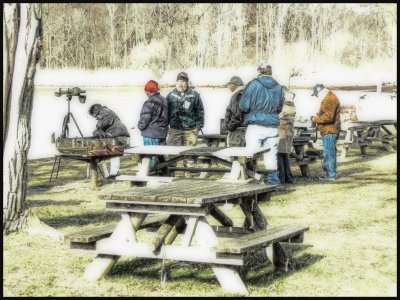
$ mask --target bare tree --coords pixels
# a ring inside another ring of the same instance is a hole
[[[41,4],[15,3],[3,4],[3,51],[4,55],[3,76],[3,195],[3,234],[25,228],[29,225],[40,224],[37,218],[33,217],[26,207],[27,173],[27,154],[30,144],[30,123],[34,88],[33,83],[37,64],[41,51]]]

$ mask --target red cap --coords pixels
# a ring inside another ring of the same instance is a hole
[[[149,80],[146,84],[144,88],[145,91],[151,92],[155,92],[159,91],[158,84],[157,82],[153,80]]]

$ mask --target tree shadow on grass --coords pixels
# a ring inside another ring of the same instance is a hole
[[[27,204],[28,208],[33,207],[40,207],[53,205],[72,206],[78,205],[86,201],[80,200],[32,200],[27,200]]]
[[[245,282],[250,286],[253,285],[268,285],[277,280],[288,277],[292,274],[310,266],[315,263],[324,258],[324,255],[305,253],[296,256],[295,253],[299,252],[311,247],[311,245],[305,245],[281,243],[290,258],[289,268],[288,272],[278,269],[274,270],[272,264],[267,257],[264,251],[257,251],[251,256],[252,263],[247,263],[241,272],[242,276],[245,278]],[[256,260],[257,264],[254,263]]]
[[[90,224],[103,222],[106,223],[120,221],[121,217],[119,213],[109,212],[103,213],[86,213],[75,215],[67,216],[63,216],[51,218],[45,219],[47,218],[41,218],[41,220],[48,225],[57,229],[65,227],[74,226],[82,226]]]
[[[308,254],[304,254],[300,256],[294,256],[295,253],[299,252],[311,247],[311,245],[290,244],[285,246],[285,251],[291,258],[291,262],[288,273],[279,270],[273,271],[272,266],[267,257],[264,250],[259,250],[251,252],[246,256],[244,267],[237,267],[245,281],[248,285],[270,284],[275,280],[290,276],[292,273],[307,267],[315,263],[324,257],[323,255]],[[167,277],[167,283],[170,282],[178,283],[184,280],[194,280],[198,282],[209,284],[218,284],[218,281],[209,264],[168,260],[165,260],[164,266]],[[163,261],[156,259],[137,258],[120,262],[117,262],[108,275],[116,278],[126,276],[137,276],[141,278],[160,279],[161,271]]]
[[[178,283],[183,280],[194,280],[205,283],[209,283],[209,284],[217,282],[217,281],[209,265],[203,263],[187,262],[171,260],[164,260],[164,266],[167,278],[167,282],[171,282]],[[154,279],[159,280],[161,276],[162,264],[163,264],[162,260],[157,259],[137,258],[133,258],[135,259],[118,262],[112,269],[108,275],[116,278],[126,276],[136,276],[142,278]],[[208,277],[205,273],[211,273]]]

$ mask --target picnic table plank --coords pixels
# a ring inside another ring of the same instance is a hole
[[[116,223],[111,223],[113,224],[109,224],[102,226],[98,226],[93,228],[71,233],[65,236],[65,240],[83,243],[88,243],[110,236],[113,231],[114,231],[116,227]],[[161,223],[167,219],[169,215],[167,214],[153,214],[155,215],[147,216],[141,225],[139,229],[143,229],[153,225]]]
[[[99,199],[104,200],[136,201],[145,202],[160,202],[181,201],[185,202],[189,199],[195,199],[196,203],[210,203],[239,197],[243,197],[276,190],[276,186],[256,183],[225,183],[212,180],[190,180],[186,179],[155,187],[144,187],[139,190],[129,189],[117,191],[99,195]]]
[[[288,240],[290,238],[298,235],[305,231],[309,230],[309,226],[289,225],[282,225],[262,230],[246,235],[244,235],[238,238],[227,238],[222,242],[215,246],[214,249],[219,252],[238,253],[242,253],[246,252],[262,247],[266,246],[271,243],[276,242]]]
[[[152,155],[179,155],[180,152],[194,148],[193,146],[175,146],[155,145],[150,145],[146,146],[140,146],[129,148],[124,150],[124,153],[130,154],[134,154],[145,155],[145,154]]]

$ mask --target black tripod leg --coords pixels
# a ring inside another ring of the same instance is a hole
[[[56,180],[58,178],[58,174],[60,166],[61,158],[61,156],[59,156],[58,166],[56,176]]]
[[[51,182],[53,174],[57,159],[57,156],[55,156],[55,160],[54,161],[52,170],[51,175],[49,181],[50,182]]]
[[[70,115],[72,118],[81,136],[82,138],[83,136],[83,135],[74,117],[72,113],[70,113]]]

